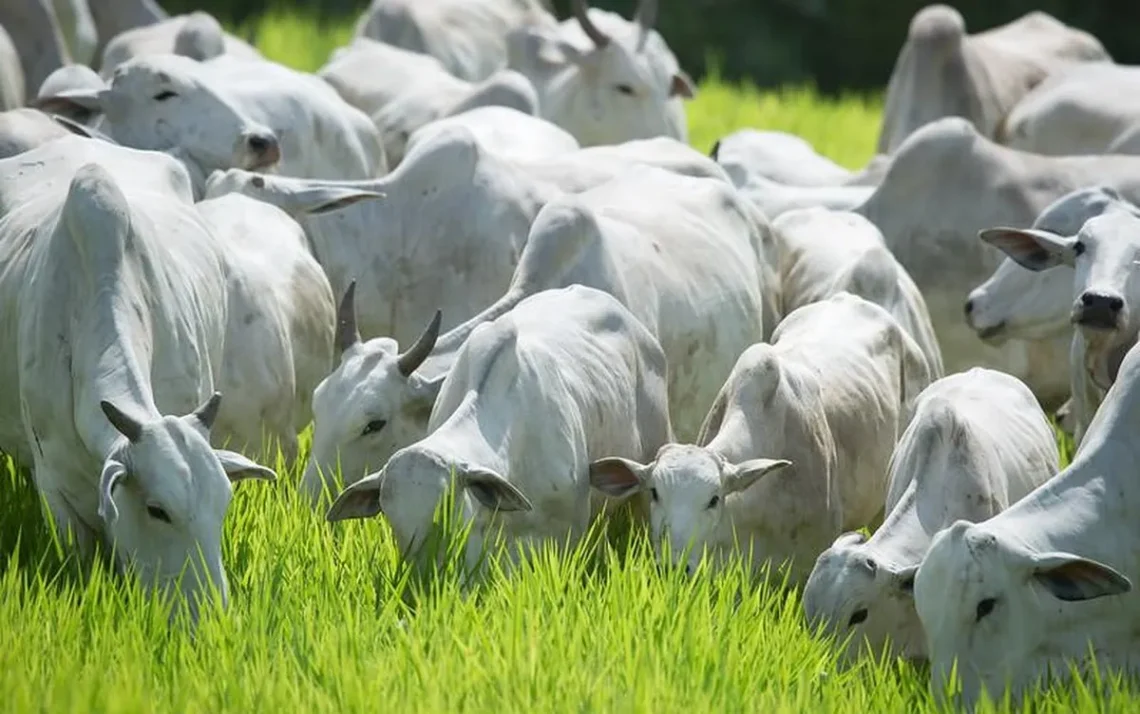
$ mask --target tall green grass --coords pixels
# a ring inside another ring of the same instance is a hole
[[[6,462],[0,472],[0,711],[9,712],[400,712],[475,711],[520,712],[807,712],[839,714],[936,711],[922,674],[904,663],[863,661],[845,669],[837,661],[838,648],[806,631],[796,595],[758,586],[743,567],[687,578],[657,568],[643,538],[635,535],[629,548],[582,548],[562,558],[546,552],[518,572],[465,589],[453,568],[427,587],[402,568],[384,522],[351,522],[332,527],[297,494],[298,472],[282,469],[277,484],[241,483],[227,516],[224,555],[232,585],[228,612],[207,611],[194,635],[182,626],[168,627],[163,608],[100,564],[82,577],[54,538],[27,475]],[[689,108],[693,145],[706,150],[720,135],[744,126],[795,131],[842,164],[858,166],[871,155],[878,121],[878,105],[858,98],[825,103],[804,88],[771,94],[713,81],[705,82]],[[321,28],[295,17],[274,15],[257,23],[258,44],[268,56],[310,70],[350,34],[347,26]],[[1019,710],[1039,712],[1136,712],[1140,700],[1122,690],[1111,701],[1078,686],[1046,693]]]

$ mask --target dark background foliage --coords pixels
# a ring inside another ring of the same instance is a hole
[[[658,26],[683,65],[695,78],[704,74],[712,63],[719,67],[722,76],[729,79],[747,78],[762,86],[809,81],[825,92],[882,88],[885,84],[913,13],[928,3],[921,0],[661,0]],[[1034,9],[1046,11],[1068,23],[1097,35],[1118,63],[1140,63],[1140,0],[952,0],[949,4],[961,10],[971,33],[1003,23]],[[367,0],[160,0],[171,13],[203,8],[225,21],[242,22],[272,7],[292,8],[324,17],[355,17],[367,4]],[[630,15],[638,0],[594,0],[594,5]],[[569,0],[553,0],[559,17],[568,15]]]

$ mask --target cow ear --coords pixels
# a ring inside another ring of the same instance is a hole
[[[1073,265],[1076,259],[1075,238],[1067,238],[1045,230],[998,227],[980,231],[978,235],[981,240],[998,248],[1020,265],[1032,271],[1042,271],[1062,264]]]
[[[480,503],[488,509],[507,512],[533,510],[533,506],[527,497],[512,484],[496,472],[480,467],[470,467],[463,470],[460,476],[461,483]]]
[[[73,89],[62,91],[52,94],[38,97],[27,103],[29,107],[35,108],[47,113],[73,113],[79,111],[102,113],[110,92],[108,88]]]
[[[722,488],[726,494],[735,493],[745,490],[767,474],[775,472],[791,466],[792,462],[785,460],[760,458],[746,461],[739,464],[725,464],[722,473]]]
[[[104,464],[100,479],[100,499],[98,509],[99,516],[109,524],[114,523],[118,516],[118,511],[113,499],[113,492],[115,488],[127,475],[127,470],[121,462],[113,458],[109,458]]]
[[[258,464],[238,453],[222,449],[215,449],[214,452],[231,482],[235,482],[248,479],[256,479],[270,481],[276,481],[277,475],[273,470]]]
[[[327,512],[326,519],[330,522],[352,519],[372,518],[383,512],[380,500],[383,471],[370,475],[346,488],[336,499]]]
[[[409,409],[417,414],[430,414],[437,400],[444,382],[448,373],[447,372],[431,377],[425,377],[417,372],[413,372],[408,378],[409,399],[408,404]]]
[[[644,465],[632,460],[616,457],[598,459],[589,465],[589,476],[591,486],[608,497],[618,499],[626,497],[644,489],[649,480],[653,465]]]
[[[669,93],[670,97],[680,96],[684,99],[694,99],[697,95],[697,91],[694,81],[683,71],[679,70],[672,78]]]
[[[915,564],[891,572],[891,578],[897,590],[912,598],[913,594],[914,584],[919,565]]]
[[[1132,585],[1129,579],[1111,567],[1093,560],[1065,553],[1040,554],[1034,558],[1033,578],[1060,600],[1071,602],[1089,600],[1105,596],[1123,594],[1131,591]]]

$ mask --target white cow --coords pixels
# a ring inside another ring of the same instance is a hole
[[[890,313],[921,349],[931,372],[931,378],[940,378],[943,373],[942,357],[925,302],[917,286],[890,252],[877,228],[866,219],[854,213],[815,208],[787,212],[772,222],[772,232],[778,254],[779,288],[779,314],[786,315],[803,306],[845,291],[873,302]]]
[[[981,342],[962,315],[967,293],[993,273],[1004,256],[1001,252],[977,239],[977,231],[999,225],[1030,225],[1051,202],[1074,190],[1097,184],[1111,185],[1129,200],[1140,200],[1140,157],[1124,156],[1051,157],[1015,151],[984,138],[969,122],[950,116],[919,129],[897,150],[882,181],[869,200],[854,211],[870,219],[881,230],[889,248],[923,292],[949,373],[984,365],[1012,374],[1025,381],[1048,409],[1058,405],[1068,396],[1068,379],[1061,379],[1055,365],[1068,362],[1069,340],[1061,338],[1031,342],[1015,341],[998,347]]]
[[[118,68],[106,89],[74,90],[40,98],[38,105],[48,111],[76,106],[105,115],[100,127],[121,144],[135,148],[167,151],[183,159],[199,187],[212,170],[232,168],[261,169],[276,165],[281,174],[314,178],[364,179],[387,171],[378,133],[368,118],[342,100],[332,89],[318,79],[269,62],[250,62],[223,56],[202,63],[177,55],[148,55],[131,60]]]
[[[133,564],[146,588],[184,596],[179,602],[195,617],[204,596],[217,591],[225,603],[227,586],[221,555],[222,524],[231,496],[231,481],[247,478],[274,479],[274,473],[234,452],[210,448],[221,397],[215,391],[223,358],[227,313],[227,271],[220,244],[204,224],[192,202],[188,175],[175,161],[158,153],[130,151],[105,142],[74,137],[55,141],[0,164],[0,320],[0,331],[6,335],[0,433],[8,439],[17,430],[36,482],[62,535],[70,532],[82,556],[88,558],[97,539],[113,547],[119,565]]]
[[[314,436],[312,454],[303,482],[315,498],[337,466],[348,484],[380,466],[395,450],[424,435],[427,415],[460,347],[479,325],[495,319],[535,292],[580,284],[615,295],[659,340],[668,360],[671,421],[683,439],[694,438],[704,413],[731,370],[736,355],[763,336],[775,322],[772,274],[764,254],[771,241],[767,222],[724,181],[680,176],[660,169],[641,166],[585,192],[550,200],[536,217],[510,284],[492,305],[437,340],[440,324],[438,315],[412,349],[399,356],[394,341],[378,337],[345,357],[314,395]],[[383,426],[361,437],[360,427],[378,419]]]
[[[518,160],[545,159],[576,151],[580,148],[573,136],[553,123],[518,110],[500,106],[488,106],[475,108],[426,124],[411,135],[406,146],[408,151],[442,133],[451,131],[452,127],[461,126],[470,131],[483,148],[506,158]]]
[[[430,532],[434,511],[450,483],[458,485],[461,522],[473,526],[465,546],[467,563],[472,566],[499,529],[506,537],[509,556],[516,561],[528,546],[572,544],[584,534],[599,505],[590,492],[590,463],[605,453],[643,460],[671,439],[667,402],[665,356],[651,333],[611,295],[577,285],[535,294],[501,317],[476,329],[463,348],[432,412],[429,436],[395,454],[382,470],[347,487],[328,511],[328,521],[386,515],[402,553],[412,553]]]
[[[810,143],[795,135],[783,132],[742,129],[717,140],[709,155],[725,168],[735,185],[742,187],[748,185],[750,177],[757,176],[773,183],[802,187],[825,187],[843,185],[853,178],[852,172],[817,153]]]
[[[1072,28],[1041,11],[1033,11],[1005,25],[967,36],[964,20],[958,11],[940,3],[918,10],[910,25],[907,40],[900,52],[888,84],[878,148],[879,153],[892,154],[908,136],[926,123],[948,116],[961,116],[973,123],[984,137],[996,136],[1000,122],[1026,94],[1052,72],[1079,62],[1107,62],[1111,59],[1099,41],[1088,33]]]
[[[472,82],[482,81],[507,64],[507,36],[510,31],[523,26],[553,26],[556,22],[539,0],[372,0],[371,5],[357,23],[356,35],[434,57],[454,76]]]
[[[4,27],[0,24],[0,110],[5,111],[22,107],[26,98],[25,77],[19,54],[11,37]]]
[[[910,421],[892,456],[884,522],[869,540],[857,532],[843,534],[820,555],[802,592],[806,619],[841,637],[852,634],[847,653],[892,651],[911,660],[927,658],[925,638],[914,607],[913,592],[915,574],[935,533],[960,520],[980,522],[1007,508],[1059,472],[1059,454],[1052,428],[1029,388],[1013,376],[981,367],[937,380],[918,396]]]
[[[985,691],[998,700],[1008,691],[1015,701],[1043,677],[1068,678],[1071,664],[1084,671],[1093,655],[1102,675],[1122,668],[1134,676],[1140,669],[1137,659],[1140,605],[1133,583],[1140,578],[1140,532],[1136,526],[1140,495],[1134,467],[1140,457],[1136,433],[1140,418],[1140,349],[1132,348],[1120,367],[1119,375],[1090,427],[1084,444],[1064,471],[1001,513],[976,525],[961,520],[936,535],[917,573],[914,589],[915,606],[927,639],[934,692],[943,692],[955,670],[960,681],[962,703],[971,707]]]
[[[196,11],[188,14],[166,18],[154,23],[132,28],[109,39],[103,51],[99,73],[105,78],[110,79],[117,67],[137,56],[174,54],[203,61],[227,54],[240,59],[257,60],[262,58],[259,52],[246,42],[225,32],[215,17],[203,11]]]
[[[11,157],[37,147],[54,139],[71,135],[70,131],[49,116],[35,109],[19,108],[0,113],[0,159]]]
[[[1035,272],[1063,265],[1071,266],[1070,320],[1077,328],[1072,337],[1069,364],[1070,385],[1073,401],[1074,439],[1079,444],[1104,394],[1116,378],[1120,364],[1140,333],[1140,284],[1135,275],[1140,256],[1140,215],[1134,205],[1111,199],[1100,215],[1088,219],[1079,230],[1065,236],[1043,229],[994,228],[980,233],[982,239],[1006,252],[1018,264]]]
[[[169,15],[153,0],[89,0],[90,10],[97,29],[98,41],[96,56],[102,57],[106,46],[112,39],[132,29],[156,24],[169,19]]]
[[[757,343],[743,352],[707,416],[697,445],[667,444],[648,465],[623,458],[605,458],[591,465],[591,483],[604,494],[618,499],[643,490],[650,493],[651,536],[660,555],[693,571],[707,552],[718,565],[740,548],[755,566],[788,564],[790,583],[803,583],[816,556],[844,531],[869,525],[881,517],[890,455],[914,399],[929,382],[929,371],[921,351],[894,319],[879,306],[847,293],[840,293],[797,310],[780,322],[769,343]]]
[[[849,211],[857,208],[866,202],[874,193],[875,187],[870,185],[792,186],[770,180],[758,175],[753,175],[747,178],[747,183],[740,187],[741,193],[747,197],[770,218],[775,218],[789,211],[808,208],[824,208],[837,211]]]
[[[584,146],[615,144],[634,139],[665,135],[687,142],[687,127],[682,100],[694,98],[697,90],[661,36],[653,28],[658,0],[641,0],[634,23],[614,13],[587,9],[585,0],[572,1],[575,18],[554,28],[535,26],[516,29],[509,38],[509,66],[527,76],[538,91],[541,115],[569,131]]]
[[[1140,67],[1123,66],[1112,63],[1088,63],[1074,65],[1051,75],[1016,104],[1002,123],[997,136],[1000,143],[1025,151],[1053,155],[1106,154],[1110,145],[1133,124],[1140,120],[1140,100],[1135,99],[1140,90]]]

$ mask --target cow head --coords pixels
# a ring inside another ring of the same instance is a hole
[[[987,524],[974,525],[960,520],[936,535],[915,579],[914,594],[917,612],[927,637],[935,693],[946,691],[956,664],[964,704],[972,706],[986,690],[991,698],[1000,698],[1008,684],[1015,696],[1053,668],[1055,674],[1065,674],[1068,659],[1082,659],[1087,655],[1091,628],[1087,608],[1070,604],[1131,591],[1130,581],[1108,565],[1067,553],[1035,553],[1020,543],[987,529]]]
[[[687,573],[694,570],[707,550],[723,542],[725,529],[731,525],[731,517],[726,514],[726,499],[745,490],[767,475],[791,465],[787,460],[755,459],[736,464],[730,463],[718,454],[702,447],[671,444],[662,447],[651,464],[641,464],[628,459],[613,457],[596,460],[590,467],[591,486],[610,498],[624,498],[638,492],[648,492],[650,503],[651,537],[660,557],[667,554],[676,563],[684,563]]]
[[[104,115],[103,127],[118,143],[132,148],[170,152],[193,164],[205,174],[213,170],[231,168],[268,169],[282,158],[278,138],[273,131],[246,116],[241,109],[208,81],[195,60],[175,55],[149,55],[133,59],[119,66],[106,87],[66,90],[38,98],[35,103],[42,110],[67,114],[80,109]]]
[[[1086,343],[1085,368],[1094,383],[1104,389],[1111,385],[1124,355],[1135,342],[1140,325],[1140,274],[1136,271],[1140,256],[1140,217],[1130,210],[1115,208],[1087,221],[1076,235],[1065,236],[1045,230],[1000,228],[980,232],[981,239],[1000,248],[1018,264],[1035,272],[1066,265],[1074,269],[1074,276],[1070,320],[1080,331]]]
[[[966,319],[982,339],[1000,342],[1006,339],[1046,339],[1062,334],[1068,329],[1074,276],[1072,267],[1063,264],[1044,272],[1027,270],[1011,258],[1006,258],[987,281],[971,291],[965,306]],[[1140,210],[1123,200],[1115,189],[1107,186],[1096,186],[1077,190],[1061,197],[1045,208],[1031,227],[1059,235],[1076,235],[1087,221],[1114,207],[1124,208],[1140,215]]]
[[[99,512],[120,565],[133,568],[147,588],[168,593],[180,592],[192,617],[196,618],[203,599],[213,591],[219,594],[224,605],[228,597],[228,587],[221,549],[223,522],[232,494],[232,482],[250,478],[275,480],[275,473],[234,452],[210,448],[209,431],[220,406],[221,394],[216,394],[191,414],[180,417],[166,416],[151,420],[141,419],[109,401],[100,402],[104,414],[122,438],[103,464],[100,480]]]
[[[341,360],[332,373],[317,386],[313,399],[314,427],[311,455],[303,479],[303,487],[316,503],[338,469],[345,484],[351,485],[368,474],[381,468],[395,451],[416,441],[424,435],[443,377],[425,378],[416,371],[430,355],[438,338],[442,316],[439,311],[415,343],[402,353],[392,338],[377,338],[362,342],[355,322],[354,281],[346,291],[339,308],[335,342]]]
[[[555,31],[533,26],[517,29],[508,37],[508,65],[526,75],[537,88],[542,117],[566,129],[583,146],[611,144],[662,135],[688,140],[682,100],[696,96],[693,81],[680,69],[676,59],[660,35],[652,29],[656,14],[656,0],[642,0],[633,24],[611,13],[589,10],[584,0],[572,2],[576,24],[565,22]]]

